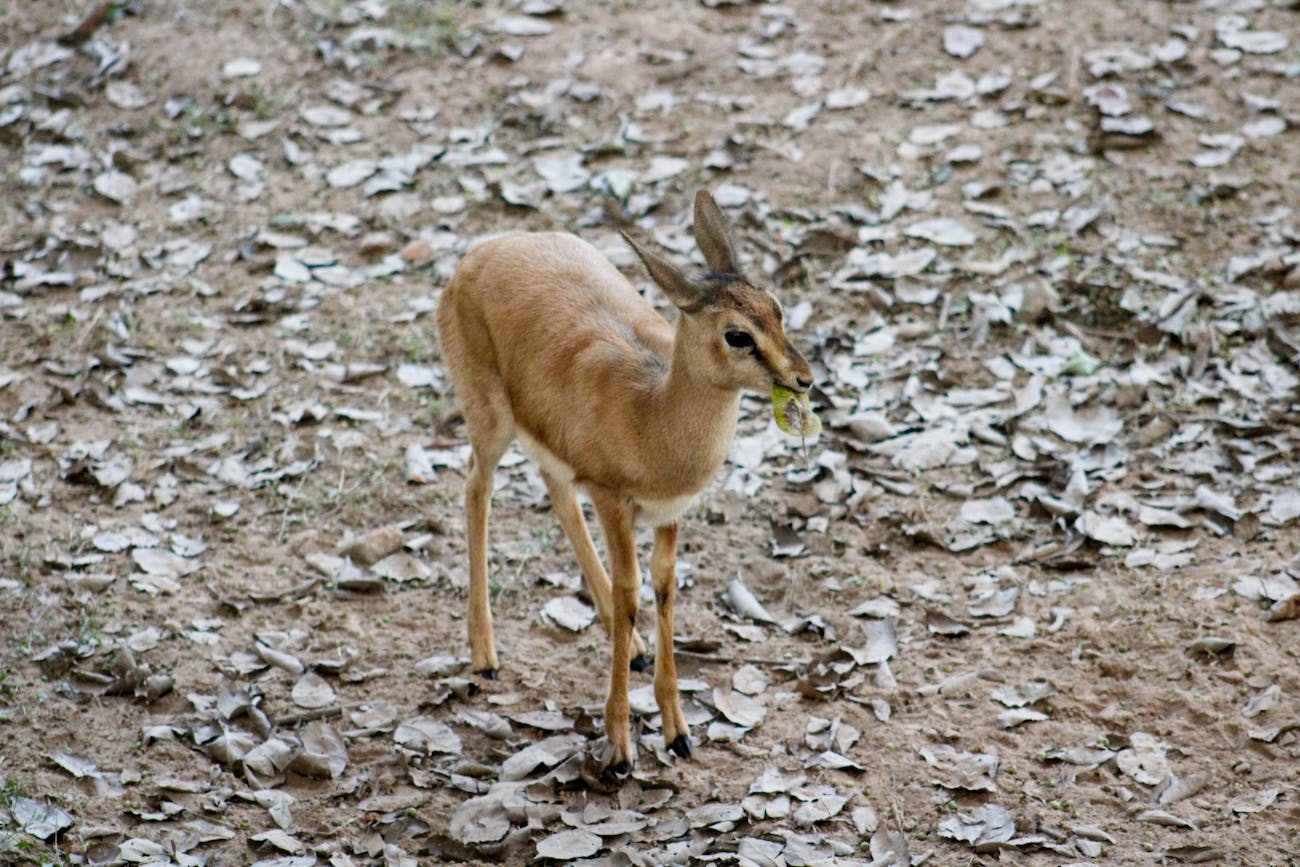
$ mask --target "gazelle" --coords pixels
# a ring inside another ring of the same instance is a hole
[[[603,625],[614,641],[605,720],[615,774],[629,772],[633,758],[629,730],[628,669],[646,667],[635,625],[641,583],[633,527],[638,516],[655,527],[651,572],[657,607],[654,689],[667,745],[682,758],[691,754],[688,727],[680,704],[673,648],[676,543],[679,518],[712,477],[730,450],[738,418],[741,389],[769,391],[774,383],[805,393],[812,384],[811,367],[784,334],[781,306],[769,292],[743,278],[722,212],[705,190],[695,197],[694,235],[710,270],[692,279],[624,234],[624,238],[677,309],[676,326],[670,325],[596,248],[568,233],[514,233],[485,242],[469,251],[441,296],[437,317],[443,356],[458,395],[472,450],[465,495],[470,579],[468,630],[474,670],[492,680],[499,670],[489,605],[487,527],[494,468],[513,439],[539,466],[556,513],[572,545]],[[587,492],[603,527],[613,586],[597,554],[574,492],[580,486]]]

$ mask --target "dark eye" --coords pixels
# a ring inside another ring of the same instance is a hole
[[[736,349],[753,348],[755,344],[753,337],[747,332],[736,330],[732,330],[725,333],[724,338],[727,344]]]

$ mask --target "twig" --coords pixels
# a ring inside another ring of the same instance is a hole
[[[306,722],[329,718],[342,715],[343,709],[341,705],[331,705],[326,707],[298,712],[278,718],[273,721],[276,727],[287,727]]]
[[[101,2],[92,9],[75,29],[58,37],[57,41],[61,46],[70,47],[80,45],[89,40],[99,28],[105,24],[110,14],[117,4],[112,2]]]
[[[793,660],[750,657],[739,657],[697,653],[689,650],[675,649],[675,653],[688,655],[691,659],[702,662],[720,664],[751,664],[777,667],[782,666],[797,666],[810,664],[811,660],[803,659],[791,659]]]

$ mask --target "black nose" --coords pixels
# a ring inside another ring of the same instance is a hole
[[[809,389],[813,385],[813,381],[811,377],[797,377],[796,382],[799,387],[805,390]]]

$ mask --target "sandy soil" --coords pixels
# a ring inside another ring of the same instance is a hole
[[[571,2],[550,16],[512,4],[254,3],[131,3],[93,36],[129,59],[121,76],[99,76],[92,50],[25,72],[11,58],[20,47],[72,31],[86,10],[67,1],[0,10],[0,94],[28,117],[1,127],[0,291],[0,463],[32,461],[0,518],[0,821],[0,859],[8,863],[118,863],[136,839],[163,844],[153,860],[214,864],[523,862],[582,809],[638,809],[650,823],[604,842],[609,863],[760,859],[740,841],[768,840],[788,863],[870,862],[876,829],[900,831],[915,863],[1296,863],[1300,844],[1300,620],[1266,620],[1268,605],[1233,590],[1238,580],[1299,573],[1297,526],[1186,509],[1187,529],[1140,527],[1140,546],[1195,541],[1193,553],[1161,569],[1124,564],[1130,546],[1104,547],[990,475],[1006,453],[972,439],[978,461],[901,471],[843,423],[854,410],[880,409],[902,428],[920,428],[902,383],[938,397],[996,384],[986,362],[1018,352],[1048,326],[1117,371],[1150,362],[1181,384],[1107,395],[1125,424],[1116,446],[1139,456],[1118,472],[1094,474],[1094,489],[1112,500],[1217,484],[1250,513],[1295,481],[1295,391],[1248,433],[1218,430],[1216,442],[1279,443],[1269,475],[1226,460],[1202,478],[1138,449],[1241,407],[1203,394],[1251,337],[1154,332],[1116,301],[1135,278],[1117,256],[1145,237],[1148,267],[1212,285],[1230,256],[1254,254],[1273,225],[1296,225],[1300,188],[1294,75],[1300,16],[1282,5],[1242,4],[1253,28],[1290,34],[1285,51],[1222,63],[1209,56],[1227,3],[820,3],[709,5]],[[598,242],[645,287],[615,235],[640,215],[584,184],[562,194],[535,187],[534,158],[581,152],[587,172],[636,171],[648,216],[633,230],[675,244],[693,190],[733,183],[753,196],[734,213],[745,256],[790,308],[811,305],[795,338],[814,361],[830,432],[809,450],[843,456],[852,490],[819,492],[793,444],[771,437],[766,400],[747,397],[739,436],[770,453],[743,473],[733,460],[683,523],[678,668],[693,683],[694,758],[665,764],[655,757],[653,716],[639,719],[640,759],[634,780],[548,778],[523,791],[506,844],[467,848],[449,824],[456,808],[497,780],[503,760],[550,733],[515,722],[506,738],[486,734],[470,714],[562,710],[598,757],[609,650],[598,625],[575,635],[540,614],[547,601],[571,594],[576,565],[533,474],[520,462],[502,467],[491,528],[500,682],[463,682],[421,659],[467,656],[460,470],[442,465],[425,484],[409,483],[406,449],[456,450],[465,437],[442,379],[430,306],[468,240],[503,230],[568,228]],[[880,209],[891,174],[934,197],[925,214],[986,223],[974,259],[1029,248],[1011,274],[1053,283],[1060,297],[1054,316],[992,324],[969,299],[1010,279],[939,268],[910,283],[937,288],[940,300],[916,306],[831,284],[851,248],[868,243],[846,208]],[[1157,121],[1158,141],[1105,139],[1084,96],[1093,48],[1159,45],[1181,33],[1190,59],[1119,74],[1129,97]],[[201,724],[214,723],[295,740],[316,719],[346,742],[346,768],[322,780],[290,769],[264,777],[213,757]],[[846,798],[829,819],[702,817],[701,805],[739,805],[770,766]],[[331,571],[340,543],[389,525],[411,546],[385,579],[350,584]],[[874,621],[848,613],[873,598],[897,601],[892,679],[871,663],[828,673]],[[709,736],[714,687],[726,688],[761,671],[763,722],[738,740]],[[1099,230],[1035,224],[1030,215],[1071,202],[1039,170],[1083,160],[1084,203],[1105,202]],[[942,536],[969,499],[1010,496],[1017,514],[990,543],[955,552]],[[332,184],[328,172],[348,160],[410,154],[426,146],[428,159],[389,193]],[[978,849],[940,834],[944,822],[988,803],[1010,811],[1017,841]],[[1249,139],[1217,174],[1190,162],[1204,137],[1261,118],[1285,118],[1283,134]],[[938,101],[908,97],[951,71],[1012,77],[1005,92]],[[998,757],[989,789],[970,791],[924,758],[946,748]],[[268,231],[299,236],[347,274],[297,282]],[[461,749],[417,755],[395,742],[394,726],[422,715],[452,727]],[[973,165],[906,147],[914,129],[948,123],[982,150]],[[738,575],[778,621],[814,618],[795,632],[738,618],[722,597]],[[94,480],[104,461],[75,466],[74,446],[107,440],[141,495]],[[16,804],[59,804],[76,822],[49,842],[21,831]],[[141,589],[139,552],[172,547],[193,571]],[[996,690],[1036,684],[1053,690],[1029,705],[1043,717],[1008,728]],[[1006,220],[964,208],[963,184],[999,177]],[[863,103],[782,126],[791,111],[854,87],[871,91]],[[943,30],[960,20],[979,27],[985,43],[965,61],[943,51]],[[989,587],[1019,588],[1013,614],[975,618],[969,609]],[[851,351],[883,326],[902,327],[894,364]],[[1020,470],[1060,492],[1071,473],[1044,453]],[[302,667],[319,673],[333,696],[319,708],[295,699]],[[139,189],[122,204],[93,190],[110,169],[130,175]],[[257,711],[222,719],[213,697],[235,690]],[[1295,271],[1262,271],[1260,293],[1294,291]],[[186,251],[176,239],[212,246],[198,265],[156,264]],[[313,105],[350,108],[337,127],[303,117]],[[648,182],[655,157],[685,158],[685,170]],[[1212,120],[1197,120],[1161,105],[1175,90]],[[413,388],[396,375],[401,364],[432,372],[434,386]],[[503,15],[553,28],[546,36],[511,35]],[[830,747],[859,767],[808,766]],[[261,61],[250,78],[222,74],[237,57]],[[858,731],[822,744],[820,718]],[[50,160],[31,172],[40,147],[85,148]],[[147,103],[113,94],[105,82],[133,83]],[[842,378],[844,360],[867,377],[864,393]],[[1242,712],[1273,686],[1277,697],[1259,716]],[[1001,634],[1019,617],[1032,623],[1032,637]],[[118,249],[104,239],[118,226],[136,233]],[[60,754],[95,763],[77,779]],[[1069,280],[1050,270],[1056,252],[1071,260]],[[997,111],[1005,125],[971,123],[979,110]],[[802,83],[800,51],[822,62]],[[252,155],[260,168],[240,178],[238,155]],[[774,557],[774,537],[800,548]],[[969,627],[945,636],[943,616]],[[175,209],[199,199],[197,220]]]

